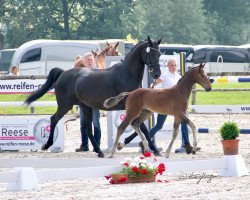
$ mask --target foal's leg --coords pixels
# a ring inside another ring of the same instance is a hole
[[[152,112],[148,110],[142,110],[142,111],[139,116],[139,117],[135,119],[132,123],[134,123],[139,124],[141,129],[145,136],[148,135],[148,132],[146,127],[144,123],[142,123],[152,115]],[[126,138],[125,137],[124,143],[119,142],[117,148],[119,150],[120,150],[126,145],[130,143],[134,138],[138,136],[138,134],[135,130],[135,132]],[[148,141],[147,137],[146,138]],[[149,144],[149,141],[148,142]]]
[[[87,132],[88,138],[89,138],[91,142],[95,152],[98,153],[98,157],[102,158],[104,157],[104,153],[100,150],[100,147],[95,140],[92,132],[92,124],[93,116],[93,112],[92,108],[89,107],[83,104],[80,105],[80,106],[83,112],[85,119],[85,127],[86,127],[85,131]]]
[[[169,158],[169,155],[171,151],[173,144],[178,134],[179,126],[181,122],[181,121],[180,119],[175,117],[173,131],[173,135],[170,143],[166,151],[166,158]]]
[[[161,156],[160,152],[158,150],[155,145],[152,141],[148,133],[148,132],[147,128],[143,122],[147,119],[152,115],[152,112],[148,110],[143,110],[140,114],[138,118],[136,119],[140,119],[140,121],[136,122],[140,124],[140,130],[142,131],[146,138],[148,142],[150,149],[154,151],[154,155],[157,156]],[[129,143],[138,135],[137,132],[132,133],[129,137],[125,138],[124,143],[118,143],[117,149],[120,150],[127,144]]]
[[[112,148],[111,147],[111,152],[109,158],[113,158],[114,152],[115,154],[115,150],[116,148],[118,143],[121,136],[130,123],[130,122],[126,117],[125,119],[119,126],[117,130],[117,133],[115,141]]]
[[[142,118],[141,120],[139,116],[138,118],[134,120],[131,124],[133,128],[134,128],[136,132],[140,137],[142,141],[145,151],[148,151],[149,150],[148,145],[148,144],[144,135],[141,131],[140,128],[140,126],[143,121]],[[143,151],[142,153],[144,153]]]
[[[192,154],[195,154],[197,150],[197,141],[196,132],[196,128],[194,124],[190,119],[186,117],[185,122],[186,120],[188,124],[192,130],[193,134],[193,145]]]

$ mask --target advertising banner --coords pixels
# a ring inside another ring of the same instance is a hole
[[[0,80],[0,94],[19,94],[30,93],[38,89],[45,83],[46,79],[15,79],[11,80]],[[49,93],[54,93],[54,89],[52,90],[50,90]]]
[[[40,150],[43,144],[46,144],[50,133],[50,117],[43,118],[39,117],[0,117],[1,124],[0,125],[0,150]],[[54,136],[54,142],[53,146],[48,149],[54,151],[64,151],[64,119],[61,119],[58,123],[55,129]]]

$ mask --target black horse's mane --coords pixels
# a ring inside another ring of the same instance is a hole
[[[139,41],[135,46],[133,46],[125,57],[124,60],[127,60],[131,55],[134,49],[138,47],[138,46],[144,42],[146,41],[144,39],[143,41]]]
[[[177,83],[178,84],[182,81],[187,74],[190,74],[188,73],[195,69],[199,67],[194,67],[192,68],[186,72],[185,73],[182,77],[182,79],[181,77]]]

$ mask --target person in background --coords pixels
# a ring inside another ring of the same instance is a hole
[[[85,130],[85,118],[84,114],[80,108],[80,120],[81,138],[82,142],[79,148],[75,149],[76,152],[89,151],[88,141],[88,137]],[[101,135],[100,118],[100,113],[99,109],[93,108],[93,118],[94,134],[94,138],[99,146],[100,146]],[[76,60],[80,59],[84,62],[84,66],[90,68],[97,68],[95,62],[94,57],[92,53],[86,53],[82,58],[80,57]]]
[[[20,75],[19,71],[17,66],[12,66],[10,69],[10,71],[9,75],[17,76]]]
[[[177,64],[176,60],[172,59],[169,59],[166,63],[166,67],[168,68],[156,81],[155,83],[156,85],[160,83],[161,83],[161,88],[168,88],[172,87],[177,84],[177,83],[182,76],[177,73]],[[157,117],[157,122],[155,126],[149,131],[149,135],[152,139],[158,131],[161,130],[166,120],[167,116],[167,115],[158,114]],[[187,123],[182,122],[181,125],[182,139],[183,137],[184,143],[185,145],[189,144],[188,130]],[[140,146],[141,147],[142,147],[141,143]]]

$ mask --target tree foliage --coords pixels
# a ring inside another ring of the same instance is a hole
[[[204,0],[204,6],[208,15],[217,15],[217,23],[214,24],[213,30],[215,34],[217,40],[219,44],[238,45],[248,43],[250,42],[250,0],[214,0],[206,1]]]
[[[37,0],[0,0],[0,48],[3,47],[3,42],[5,48],[15,48],[28,41],[35,39],[93,39],[124,38],[128,35],[139,40],[145,39],[149,35],[157,40],[164,35],[164,41],[168,43],[199,44],[225,44],[238,45],[250,42],[250,4],[248,0],[212,0],[208,1],[202,0],[150,0],[152,1],[144,0],[116,0],[112,1],[106,0],[45,0],[41,1]]]

